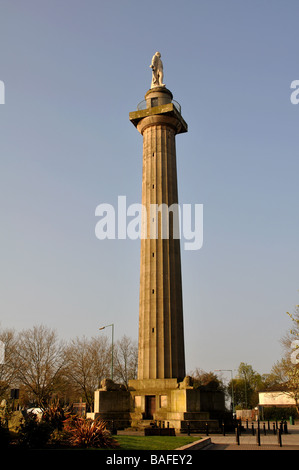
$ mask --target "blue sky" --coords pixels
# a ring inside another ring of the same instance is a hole
[[[242,360],[261,373],[267,373],[282,354],[280,340],[290,326],[287,314],[299,301],[298,133],[299,107],[290,103],[291,81],[299,80],[298,43],[298,21],[299,5],[297,0],[192,0],[180,1],[60,0],[0,0],[0,79],[5,83],[5,105],[0,105],[0,184],[1,196],[0,271],[1,327],[21,330],[41,323],[57,330],[61,338],[99,335],[98,327],[114,322],[116,340],[125,334],[137,340],[139,289],[139,240],[98,240],[95,235],[95,208],[102,203],[116,204],[119,195],[126,195],[128,204],[141,202],[142,138],[129,120],[129,114],[143,98],[151,83],[150,61],[156,50],[161,51],[165,74],[164,81],[182,107],[182,114],[189,127],[189,133],[177,136],[179,203],[204,204],[204,245],[199,251],[182,251],[182,269],[187,370],[236,369]]]

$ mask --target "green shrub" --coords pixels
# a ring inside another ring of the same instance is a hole
[[[64,423],[67,418],[70,414],[66,411],[63,408],[58,402],[50,404],[43,412],[42,418],[42,422],[43,421],[48,423],[52,428],[54,430],[62,431],[63,429]]]
[[[71,446],[70,445],[69,439],[71,434],[67,431],[63,429],[63,430],[54,429],[50,436],[48,443],[49,447],[62,448]]]
[[[287,420],[292,416],[294,419],[298,419],[298,415],[297,410],[293,407],[278,407],[272,406],[274,407],[264,407],[263,414],[264,420],[270,420],[274,421]]]
[[[48,442],[53,429],[49,423],[41,420],[39,421],[34,413],[32,413],[25,416],[25,421],[22,423],[18,433],[17,439],[17,443],[21,446],[32,448],[43,448]]]
[[[10,442],[10,433],[8,427],[3,423],[1,419],[0,420],[0,450],[7,448]]]

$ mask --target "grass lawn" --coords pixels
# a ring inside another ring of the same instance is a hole
[[[177,448],[185,445],[191,443],[200,439],[200,437],[182,436],[136,436],[122,435],[114,436],[120,445],[119,450],[173,450]]]

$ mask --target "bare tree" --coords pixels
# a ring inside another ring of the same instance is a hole
[[[65,363],[64,344],[59,340],[55,331],[41,325],[20,332],[18,338],[18,344],[15,357],[17,370],[17,378],[23,386],[28,394],[40,407],[44,407],[51,398],[56,389],[57,385],[60,381]]]
[[[213,372],[206,372],[199,368],[194,369],[190,374],[193,379],[195,388],[199,388],[211,390],[219,390],[223,391],[225,388],[223,381],[219,379],[215,373]]]
[[[128,388],[128,380],[137,378],[138,351],[138,348],[136,342],[124,335],[121,340],[116,343],[114,356],[115,372],[116,379],[122,383]]]
[[[66,356],[67,364],[66,373],[67,379],[77,393],[82,395],[89,407],[92,406],[94,398],[94,390],[99,387],[100,381],[108,376],[111,359],[111,354],[107,337],[98,338],[94,337],[90,339],[77,337],[76,339],[72,340],[66,349]]]
[[[284,336],[281,341],[284,348],[284,356],[277,366],[277,369],[281,371],[280,374],[284,377],[285,393],[291,397],[295,402],[298,414],[299,412],[299,305],[296,306],[293,314],[287,312],[287,314],[290,318],[292,322],[292,327]]]
[[[112,362],[110,342],[106,336],[88,338],[84,337],[73,339],[67,344],[59,340],[55,331],[40,325],[16,334],[12,331],[0,332],[0,340],[5,346],[5,364],[0,364],[0,397],[5,395],[6,391],[13,386],[22,390],[22,400],[35,403],[44,409],[52,398],[63,398],[67,401],[82,398],[86,401],[88,407],[92,408],[95,389],[99,388],[101,381],[106,378],[110,377]],[[128,381],[137,377],[138,348],[136,343],[126,336],[125,336],[115,344],[113,361],[115,379],[128,387]]]

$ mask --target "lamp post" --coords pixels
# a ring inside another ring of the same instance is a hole
[[[231,372],[231,381],[232,393],[231,397],[232,409],[232,413],[234,413],[234,397],[233,380],[233,371],[229,369],[230,370],[224,369],[226,370],[220,369],[222,370],[214,370],[217,371],[222,371],[220,372],[224,371]]]
[[[247,410],[248,408],[247,392],[247,379],[246,372],[244,371],[242,372],[244,376],[245,390],[245,406]]]
[[[112,334],[111,351],[111,380],[113,380],[113,351],[114,335],[114,324],[110,324],[99,328],[99,330],[102,330],[108,327],[112,327]]]

